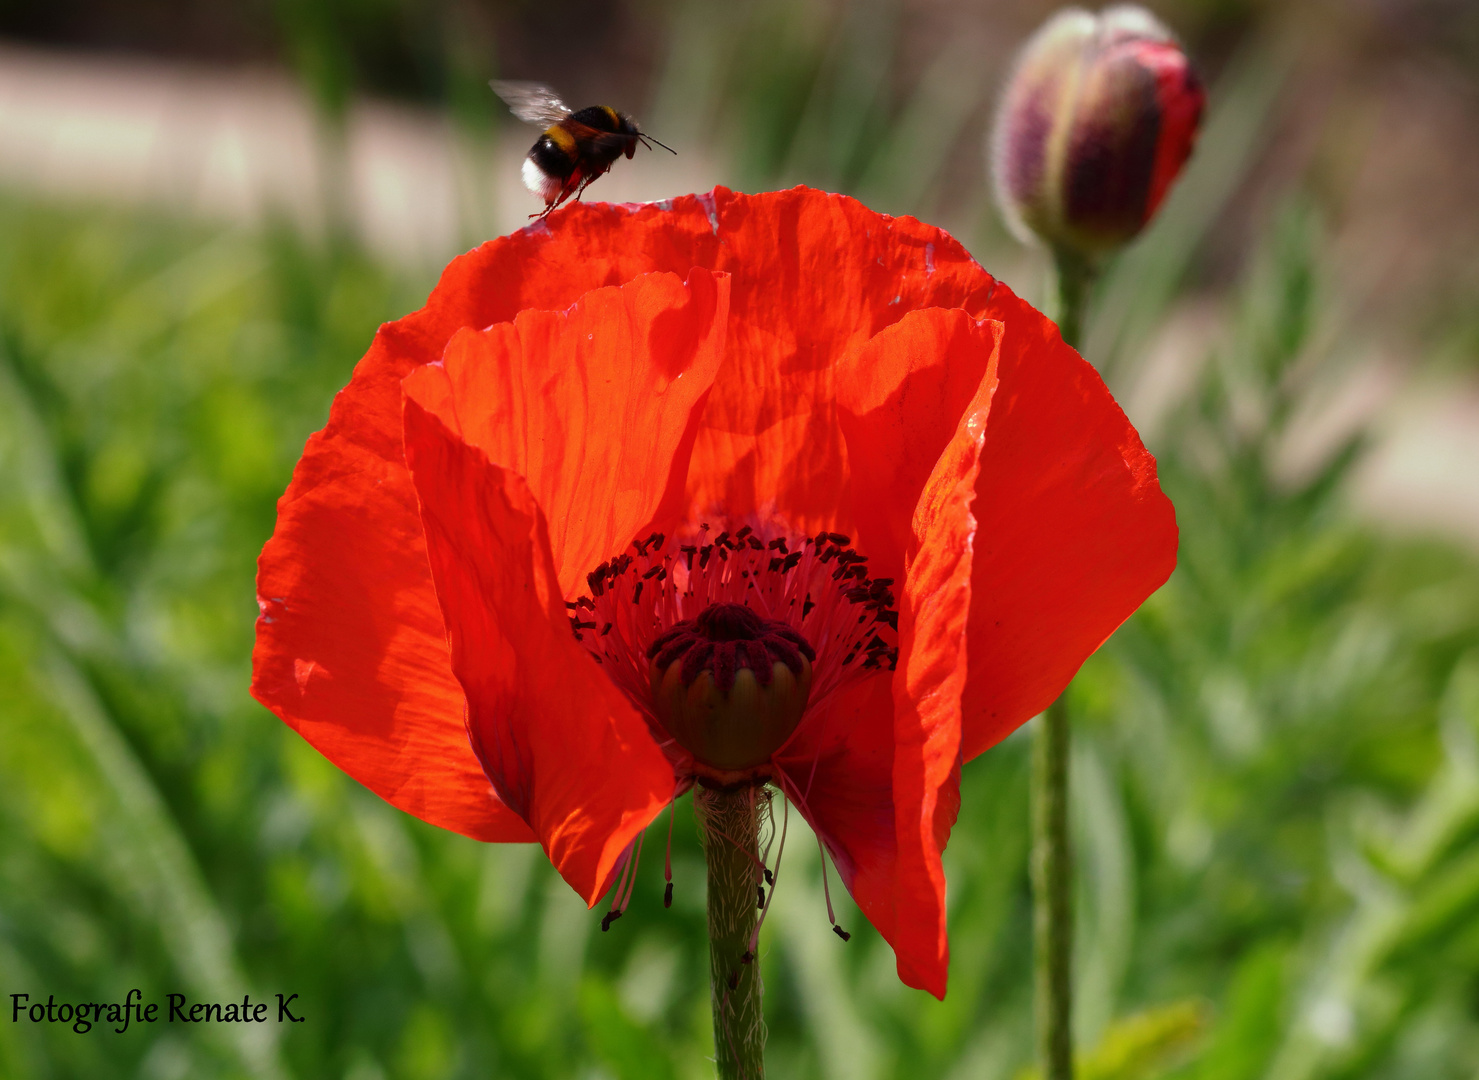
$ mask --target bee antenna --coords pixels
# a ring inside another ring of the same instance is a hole
[[[661,142],[655,138],[643,132],[639,137],[645,142],[649,141],[676,155],[676,151]]]

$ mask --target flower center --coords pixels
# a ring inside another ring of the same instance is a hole
[[[707,606],[695,619],[681,621],[656,638],[647,650],[652,698],[657,716],[663,727],[700,761],[722,771],[740,771],[763,764],[786,740],[800,722],[812,686],[815,651],[800,633],[781,621],[764,619],[742,604],[723,602]]]
[[[810,713],[820,710],[839,688],[858,678],[893,669],[897,661],[897,616],[891,578],[869,578],[866,557],[852,549],[850,537],[832,532],[798,539],[775,528],[724,530],[711,540],[705,523],[685,543],[669,544],[661,533],[633,543],[631,551],[603,563],[587,576],[589,593],[567,603],[575,636],[651,724],[654,735],[676,763],[687,759],[694,774],[724,781],[760,778],[770,757]]]

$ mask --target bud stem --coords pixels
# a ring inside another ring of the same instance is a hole
[[[1035,1013],[1042,1080],[1072,1080],[1074,1073],[1072,1025],[1072,857],[1068,823],[1070,726],[1064,698],[1060,696],[1043,715],[1034,743],[1031,780],[1033,842],[1032,865],[1035,951]],[[1064,342],[1076,349],[1080,347],[1085,310],[1096,271],[1094,265],[1076,253],[1060,248],[1055,250],[1059,307],[1057,319]]]
[[[744,786],[726,790],[695,787],[694,802],[707,862],[707,894],[711,971],[711,995],[718,1080],[762,1080],[764,1036],[759,960],[748,953],[757,917],[757,870],[761,788]]]
[[[1054,248],[1054,262],[1057,280],[1058,306],[1056,319],[1063,341],[1076,350],[1081,349],[1083,324],[1089,293],[1096,275],[1096,267],[1081,254],[1062,247]]]

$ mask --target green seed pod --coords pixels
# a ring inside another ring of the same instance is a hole
[[[766,620],[740,604],[722,603],[709,606],[694,620],[678,623],[654,642],[649,651],[649,675],[654,708],[661,723],[694,757],[697,764],[716,774],[736,773],[762,766],[796,729],[807,705],[813,678],[814,652],[802,636],[783,623]]]

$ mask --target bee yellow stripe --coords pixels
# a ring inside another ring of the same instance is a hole
[[[546,130],[545,135],[551,139],[565,153],[574,153],[576,146],[576,140],[572,134],[557,124]]]

